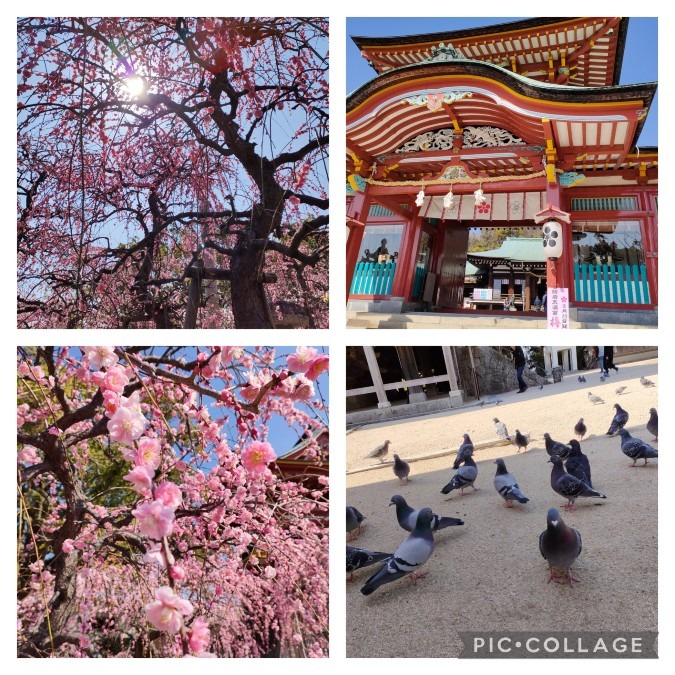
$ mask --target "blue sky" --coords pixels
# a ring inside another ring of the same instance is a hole
[[[289,451],[296,443],[302,432],[300,425],[291,426],[286,419],[277,414],[273,414],[268,424],[269,430],[269,439],[278,455],[282,455]],[[323,373],[314,384],[316,397],[321,399],[328,407],[329,399],[329,373]],[[286,356],[296,351],[296,347],[264,347],[275,350],[274,367],[285,366],[286,362]],[[183,347],[177,356],[181,356],[188,360],[196,359],[197,347]],[[213,419],[228,413],[232,420],[231,411],[227,411],[223,408],[215,408],[210,411]],[[215,377],[211,382],[212,388],[217,389],[222,388],[222,381]],[[319,353],[329,353],[329,347],[313,345]],[[328,417],[325,411],[318,411],[318,418],[327,422]],[[80,353],[79,348],[73,346],[70,353],[79,359]],[[158,355],[163,352],[163,348],[159,347],[153,351]],[[206,347],[200,347],[200,351],[211,351]],[[305,407],[306,411],[310,413],[310,408]],[[249,346],[246,350],[253,351]],[[205,399],[205,405],[210,403]]]
[[[457,30],[485,26],[519,20],[529,17],[459,18],[438,18],[430,17],[420,18],[388,17],[366,18],[347,18],[347,91],[351,92],[374,77],[375,72],[360,55],[350,36],[373,37],[404,35]],[[623,61],[620,84],[632,84],[658,81],[658,59],[657,18],[630,17]],[[657,130],[658,126],[657,93],[639,139],[639,146],[658,146]]]

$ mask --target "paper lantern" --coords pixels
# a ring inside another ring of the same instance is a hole
[[[545,222],[542,229],[544,251],[546,259],[556,260],[563,254],[563,232],[562,225],[557,221],[552,219]]]

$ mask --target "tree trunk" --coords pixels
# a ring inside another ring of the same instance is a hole
[[[243,328],[266,329],[273,328],[270,311],[267,302],[263,285],[258,279],[258,272],[261,268],[264,253],[244,246],[235,251],[231,260],[232,279],[231,284],[231,299],[236,328]]]

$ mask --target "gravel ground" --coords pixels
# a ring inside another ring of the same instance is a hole
[[[355,580],[347,583],[347,657],[456,657],[462,649],[457,631],[612,630],[657,631],[657,459],[634,469],[620,450],[620,438],[606,436],[616,401],[631,414],[626,429],[658,448],[646,428],[650,407],[657,407],[658,389],[657,360],[619,365],[619,372],[600,383],[598,373],[586,374],[587,384],[580,384],[575,373],[560,383],[503,395],[501,405],[474,407],[397,422],[363,427],[347,434],[347,504],[355,506],[367,517],[361,534],[352,545],[378,551],[394,551],[407,534],[396,523],[394,509],[387,506],[392,495],[401,493],[414,508],[429,506],[438,514],[462,518],[466,525],[447,529],[435,534],[436,549],[423,570],[429,574],[414,585],[408,578],[384,585],[367,598],[358,591],[378,565],[357,572]],[[573,427],[582,415],[590,431],[581,448],[590,460],[594,485],[608,500],[579,498],[576,511],[562,516],[566,523],[581,531],[584,549],[572,569],[580,582],[573,587],[548,582],[548,565],[538,551],[538,537],[545,528],[547,510],[566,502],[550,488],[551,465],[544,447],[543,432],[564,443],[575,437]],[[474,458],[478,465],[477,491],[439,493],[454,473],[451,466],[464,433],[469,433],[476,447]],[[508,509],[493,487],[494,459],[501,456],[531,502]],[[385,439],[392,440],[388,460],[396,453],[411,463],[411,482],[404,486],[394,477],[389,460],[383,465],[363,457]],[[492,421],[495,416],[506,424],[510,433],[529,432],[532,438],[526,452],[517,453],[515,445],[488,446],[496,439]],[[589,391],[604,397],[605,404],[593,405],[586,399]],[[643,375],[657,383],[655,388],[644,388],[638,381]],[[620,384],[628,387],[619,397],[614,390]],[[446,450],[450,454],[428,458]]]

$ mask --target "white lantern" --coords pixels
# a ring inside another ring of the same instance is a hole
[[[421,207],[424,201],[425,195],[424,188],[422,188],[417,195],[415,200],[415,204],[419,207]]]
[[[454,196],[452,190],[450,190],[445,196],[443,199],[443,204],[445,209],[452,209],[454,204]]]
[[[542,231],[545,256],[547,259],[556,260],[563,254],[563,232],[562,225],[557,221],[552,219],[544,222]]]

